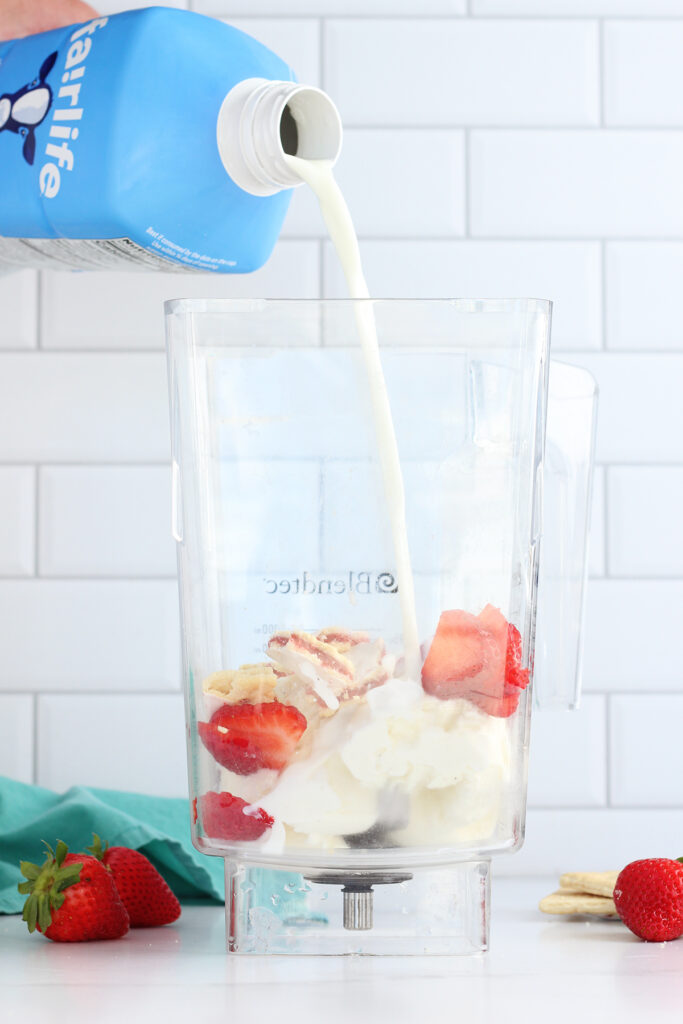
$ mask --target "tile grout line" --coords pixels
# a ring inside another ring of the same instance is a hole
[[[563,235],[547,234],[521,235],[517,233],[503,234],[494,233],[490,234],[480,233],[473,234],[469,240],[473,242],[504,244],[508,243],[523,244],[561,244],[565,245],[598,244],[602,241],[632,245],[653,244],[668,246],[680,246],[683,242],[683,234],[673,235],[652,235],[642,236],[606,234],[598,238],[594,232],[587,234],[567,234]],[[446,233],[436,234],[421,233],[407,234],[377,234],[360,230],[357,235],[361,240],[376,243],[439,243],[448,244],[467,242],[463,234]],[[145,354],[160,353],[161,349],[102,348],[49,349],[50,353],[97,354],[141,353]],[[286,235],[285,240],[311,243],[326,237],[322,234],[312,234]],[[20,349],[4,349],[15,353],[27,351]]]
[[[122,468],[129,469],[148,469],[152,468],[169,470],[170,458],[166,461],[151,460],[147,461],[113,460],[104,459],[96,462],[90,456],[85,460],[68,460],[58,459],[53,462],[43,461],[34,462],[28,457],[16,460],[7,460],[0,458],[0,466],[19,466],[34,465],[39,469],[45,467],[53,469],[69,468],[96,469]]]
[[[323,572],[324,561],[325,539],[325,517],[323,512],[325,500],[325,460],[323,457],[320,461],[318,488],[318,511],[319,515],[318,534],[318,559],[319,571]]]
[[[129,573],[125,575],[97,574],[88,575],[81,573],[70,575],[64,573],[35,575],[15,573],[15,574],[0,573],[0,583],[20,582],[29,583],[131,583],[129,584],[177,582],[177,574],[162,575],[158,574],[139,574]],[[623,575],[590,574],[589,579],[590,584],[606,582],[618,584],[683,584],[683,575]],[[416,570],[416,575],[429,575],[429,572],[420,572]],[[294,573],[294,569],[286,571]]]
[[[43,345],[42,330],[43,328],[43,303],[44,281],[44,275],[42,271],[38,271],[37,277],[36,300],[36,351],[43,351]]]
[[[347,15],[342,12],[325,15],[327,21],[391,22],[402,21],[410,23],[417,22],[436,22],[462,24],[468,19],[466,14],[421,13],[403,14],[357,13]],[[565,14],[555,15],[533,14],[479,14],[472,12],[472,17],[482,22],[496,22],[517,23],[530,22],[557,25],[564,21],[573,22],[590,22],[595,20],[595,16],[590,14]],[[211,17],[239,20],[284,22],[295,21],[314,20],[316,16],[309,13],[280,15],[264,13],[254,13],[247,10],[230,10],[229,12],[217,13]],[[609,21],[628,22],[683,22],[683,15],[651,14],[636,15],[622,14],[609,14]]]
[[[599,108],[600,128],[606,128],[605,107],[605,46],[604,42],[605,30],[605,19],[601,17],[598,21],[598,79],[599,101]]]
[[[610,463],[603,467],[604,472],[603,489],[603,520],[604,558],[604,570],[606,579],[611,577],[610,526],[609,528],[610,518]]]
[[[608,473],[608,466],[602,466],[598,468],[602,475],[603,495],[602,522],[599,524],[603,543],[603,579],[612,579],[608,572],[608,557],[607,553],[608,547],[608,518],[606,500],[607,479]]]
[[[124,688],[116,689],[109,688],[93,689],[86,686],[79,688],[65,686],[52,689],[25,687],[18,689],[12,687],[0,688],[0,695],[16,697],[23,696],[113,696],[151,696],[162,695],[173,696],[182,692],[182,682],[174,688],[169,685],[160,688],[133,688],[128,685]],[[581,695],[590,698],[604,697],[609,698],[661,698],[669,700],[675,698],[683,701],[683,693],[680,689],[664,690],[617,690],[593,690],[587,691]]]
[[[605,776],[607,808],[613,808],[612,797],[612,790],[613,786],[612,773],[612,748],[611,725],[612,714],[611,699],[612,694],[607,694],[605,708]]]
[[[601,351],[607,351],[608,347],[607,341],[608,337],[607,296],[607,243],[605,239],[600,239],[601,286],[601,306]]]
[[[562,813],[580,812],[585,813],[609,813],[620,812],[624,813],[637,812],[683,812],[683,802],[679,804],[619,804],[611,805],[571,804],[560,805],[544,804],[528,804],[528,811]]]
[[[472,235],[472,242],[508,244],[561,244],[571,246],[604,242],[635,245],[656,244],[666,247],[679,246],[683,243],[683,230],[677,234],[607,234],[599,235],[595,232],[584,234],[541,234],[525,235],[515,232]],[[79,355],[92,354],[108,356],[124,354],[139,355],[164,355],[163,343],[141,346],[110,344],[98,346],[50,346],[42,350],[46,355],[59,354]],[[432,233],[419,231],[409,234],[364,232],[360,231],[359,236],[367,241],[392,243],[399,242],[444,243],[451,244],[465,241],[462,233],[448,232]],[[286,234],[280,237],[277,245],[311,244],[327,237],[323,234],[299,232]],[[0,348],[0,356],[21,354],[29,356],[35,353],[35,349],[28,349],[24,346],[8,345]],[[292,301],[286,297],[269,296],[272,301]],[[293,300],[306,301],[305,296],[295,296]],[[471,128],[459,128],[463,132],[476,130]]]
[[[77,468],[86,470],[99,469],[169,469],[169,461],[140,461],[103,459],[99,462],[93,462],[90,456],[83,460],[67,460],[59,459],[52,462],[38,461],[38,468],[65,469]],[[637,460],[633,461],[615,458],[608,460],[599,457],[595,462],[596,468],[617,468],[635,470],[662,469],[683,470],[683,459],[665,459]],[[565,360],[577,356],[586,356],[590,357],[603,355],[599,350],[569,350],[559,349],[553,354]],[[17,467],[30,467],[35,464],[29,456],[18,459],[0,459],[0,467],[6,468]],[[368,460],[357,459],[352,456],[330,456],[329,461],[343,463]],[[268,459],[251,460],[268,463],[280,463],[293,461],[288,457],[272,457]],[[318,456],[296,458],[296,462],[309,463],[317,461]],[[407,459],[403,461],[414,463],[424,461],[420,459]],[[661,578],[671,578],[667,574]],[[640,575],[632,578],[642,578]]]
[[[325,298],[325,242],[324,238],[319,239],[318,252],[318,298],[322,300]]]
[[[0,582],[49,583],[153,583],[176,582],[178,573],[158,574],[129,572],[119,575],[93,573],[87,574],[81,572],[70,574],[63,573],[34,575],[23,573],[0,573]],[[606,582],[621,584],[665,584],[675,585],[683,583],[683,574],[670,575],[654,574],[635,575],[631,573],[622,575],[611,575],[590,573],[588,579],[591,584]],[[416,570],[416,575],[422,576],[430,575],[429,570]],[[339,464],[339,460],[331,459],[328,462]],[[282,571],[286,573],[296,571],[292,568]],[[654,692],[649,690],[641,692]],[[259,572],[253,574],[259,576]]]
[[[323,91],[326,91],[326,71],[325,54],[326,32],[326,25],[324,17],[318,18],[318,45],[319,49],[318,58],[318,71],[320,87]]]
[[[174,689],[169,688],[161,689],[121,689],[117,690],[109,689],[95,690],[91,688],[73,689],[66,688],[54,689],[38,689],[29,691],[25,689],[16,691],[12,690],[0,690],[0,695],[4,697],[30,696],[36,701],[43,697],[77,697],[81,698],[120,697],[157,697],[162,696],[175,697],[183,695],[183,688],[181,683]]]
[[[471,165],[470,161],[471,151],[471,132],[470,128],[465,128],[464,131],[464,191],[464,232],[466,240],[471,238],[471,231],[470,227],[471,219],[470,206],[471,184]]]
[[[679,137],[683,131],[683,122],[659,124],[632,122],[623,124],[596,124],[590,121],[561,123],[555,122],[527,122],[487,123],[480,120],[464,125],[462,121],[437,122],[391,121],[351,121],[345,122],[345,130],[356,132],[368,131],[381,132],[398,132],[403,131],[431,133],[462,130],[466,127],[479,132],[494,132],[515,134],[523,132],[530,133],[570,133],[585,132],[593,134],[599,132],[606,136],[627,133],[658,133]]]
[[[37,463],[34,468],[34,545],[33,574],[34,578],[39,578],[39,568],[40,560],[39,556],[40,540],[40,500],[41,478],[41,468]]]
[[[326,75],[325,52],[326,30],[325,19],[321,16],[318,20],[318,73],[320,88],[326,92]],[[325,276],[324,263],[325,237],[320,235],[317,246],[318,256],[318,297],[321,301],[325,296]],[[321,338],[324,344],[323,331],[323,312],[321,306],[320,317]]]
[[[8,575],[0,574],[0,582],[20,582],[48,584],[53,583],[119,583],[126,584],[149,583],[175,583],[177,579],[177,574],[162,575],[158,574],[128,574],[124,575],[96,574],[86,575],[81,572],[71,575],[62,573],[56,574],[18,575]]]
[[[37,786],[38,778],[38,748],[39,750],[38,719],[39,693],[35,692],[32,696],[32,708],[33,712],[32,731],[32,783]]]

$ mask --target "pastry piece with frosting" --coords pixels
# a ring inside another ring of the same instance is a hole
[[[303,632],[279,632],[272,637],[268,645],[268,652],[278,668],[285,670],[329,709],[336,710],[341,703],[363,695],[370,689],[386,682],[392,675],[395,661],[386,654],[384,642],[380,639],[371,641],[366,633],[345,630],[339,627],[327,627],[314,635]]]
[[[339,705],[338,694],[345,692],[353,682],[354,676],[353,663],[332,645],[309,633],[301,631],[281,631],[273,635],[268,644],[267,650],[277,667],[298,678],[311,689],[328,708],[336,709]]]
[[[340,653],[346,653],[359,644],[369,641],[369,635],[361,631],[353,631],[347,630],[342,627],[331,626],[321,629],[317,634],[317,639],[332,646]]]
[[[279,677],[271,663],[243,664],[239,669],[219,671],[207,677],[203,682],[203,690],[205,694],[231,704],[244,702],[253,703],[262,703],[275,699],[275,688]]]

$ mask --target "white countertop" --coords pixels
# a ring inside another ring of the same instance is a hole
[[[0,1018],[3,1023],[97,1024],[146,1022],[220,1024],[351,1024],[356,1021],[467,1024],[524,1022],[528,1024],[580,1024],[614,1020],[620,1024],[657,1024],[683,1020],[683,940],[665,944],[641,943],[618,922],[549,918],[536,910],[538,899],[555,888],[552,879],[494,880],[491,950],[479,958],[355,958],[229,957],[225,952],[223,907],[186,907],[177,925],[151,930],[135,930],[116,942],[71,945],[52,943],[28,932],[19,917],[0,917]]]

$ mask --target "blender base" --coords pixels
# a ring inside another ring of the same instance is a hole
[[[237,954],[351,955],[475,955],[489,948],[490,862],[486,860],[459,863],[444,868],[422,867],[383,871],[284,869],[225,859],[227,950]]]

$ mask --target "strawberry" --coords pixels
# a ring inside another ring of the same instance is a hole
[[[683,934],[683,863],[679,860],[654,858],[631,862],[620,872],[615,885],[613,896],[617,911],[622,921],[634,934],[647,941],[660,942],[676,939]]]
[[[522,668],[522,639],[519,630],[512,624],[508,624],[507,645],[505,672],[505,687],[515,687],[521,690],[525,689],[529,683],[529,670]]]
[[[462,611],[448,611],[441,614],[435,636],[423,666],[422,675],[424,689],[436,696],[442,696],[442,690],[446,690],[445,697],[450,696],[450,684],[477,677],[483,671],[485,663],[484,637],[482,629],[475,616]]]
[[[208,723],[202,722],[198,723],[199,734],[205,746],[220,765],[240,775],[249,775],[263,768],[278,770],[283,769],[292,756],[307,724],[305,716],[296,708],[276,701],[252,704],[223,705],[216,710]]]
[[[516,711],[521,691],[529,684],[529,670],[522,668],[522,638],[516,627],[508,623],[500,611],[488,604],[477,617],[462,611],[449,611],[442,613],[435,636],[422,669],[422,684],[426,692],[441,699],[465,698],[490,715],[498,717],[508,717]]]
[[[99,837],[93,833],[93,844],[87,850],[110,871],[121,899],[129,915],[131,927],[154,927],[172,923],[181,915],[180,903],[162,876],[145,856],[138,851],[121,846],[111,847],[106,842],[104,848]]]
[[[45,863],[41,866],[22,861],[19,868],[27,881],[19,884],[19,892],[28,896],[23,909],[23,918],[31,933],[37,929],[52,941],[65,942],[116,939],[126,934],[129,928],[129,917],[110,873],[95,857],[70,854],[65,843],[58,841],[55,853],[48,844]]]
[[[266,830],[272,827],[275,820],[262,809],[248,804],[243,800],[226,792],[209,792],[199,798],[199,808],[204,832],[209,838],[250,841],[260,838]]]

